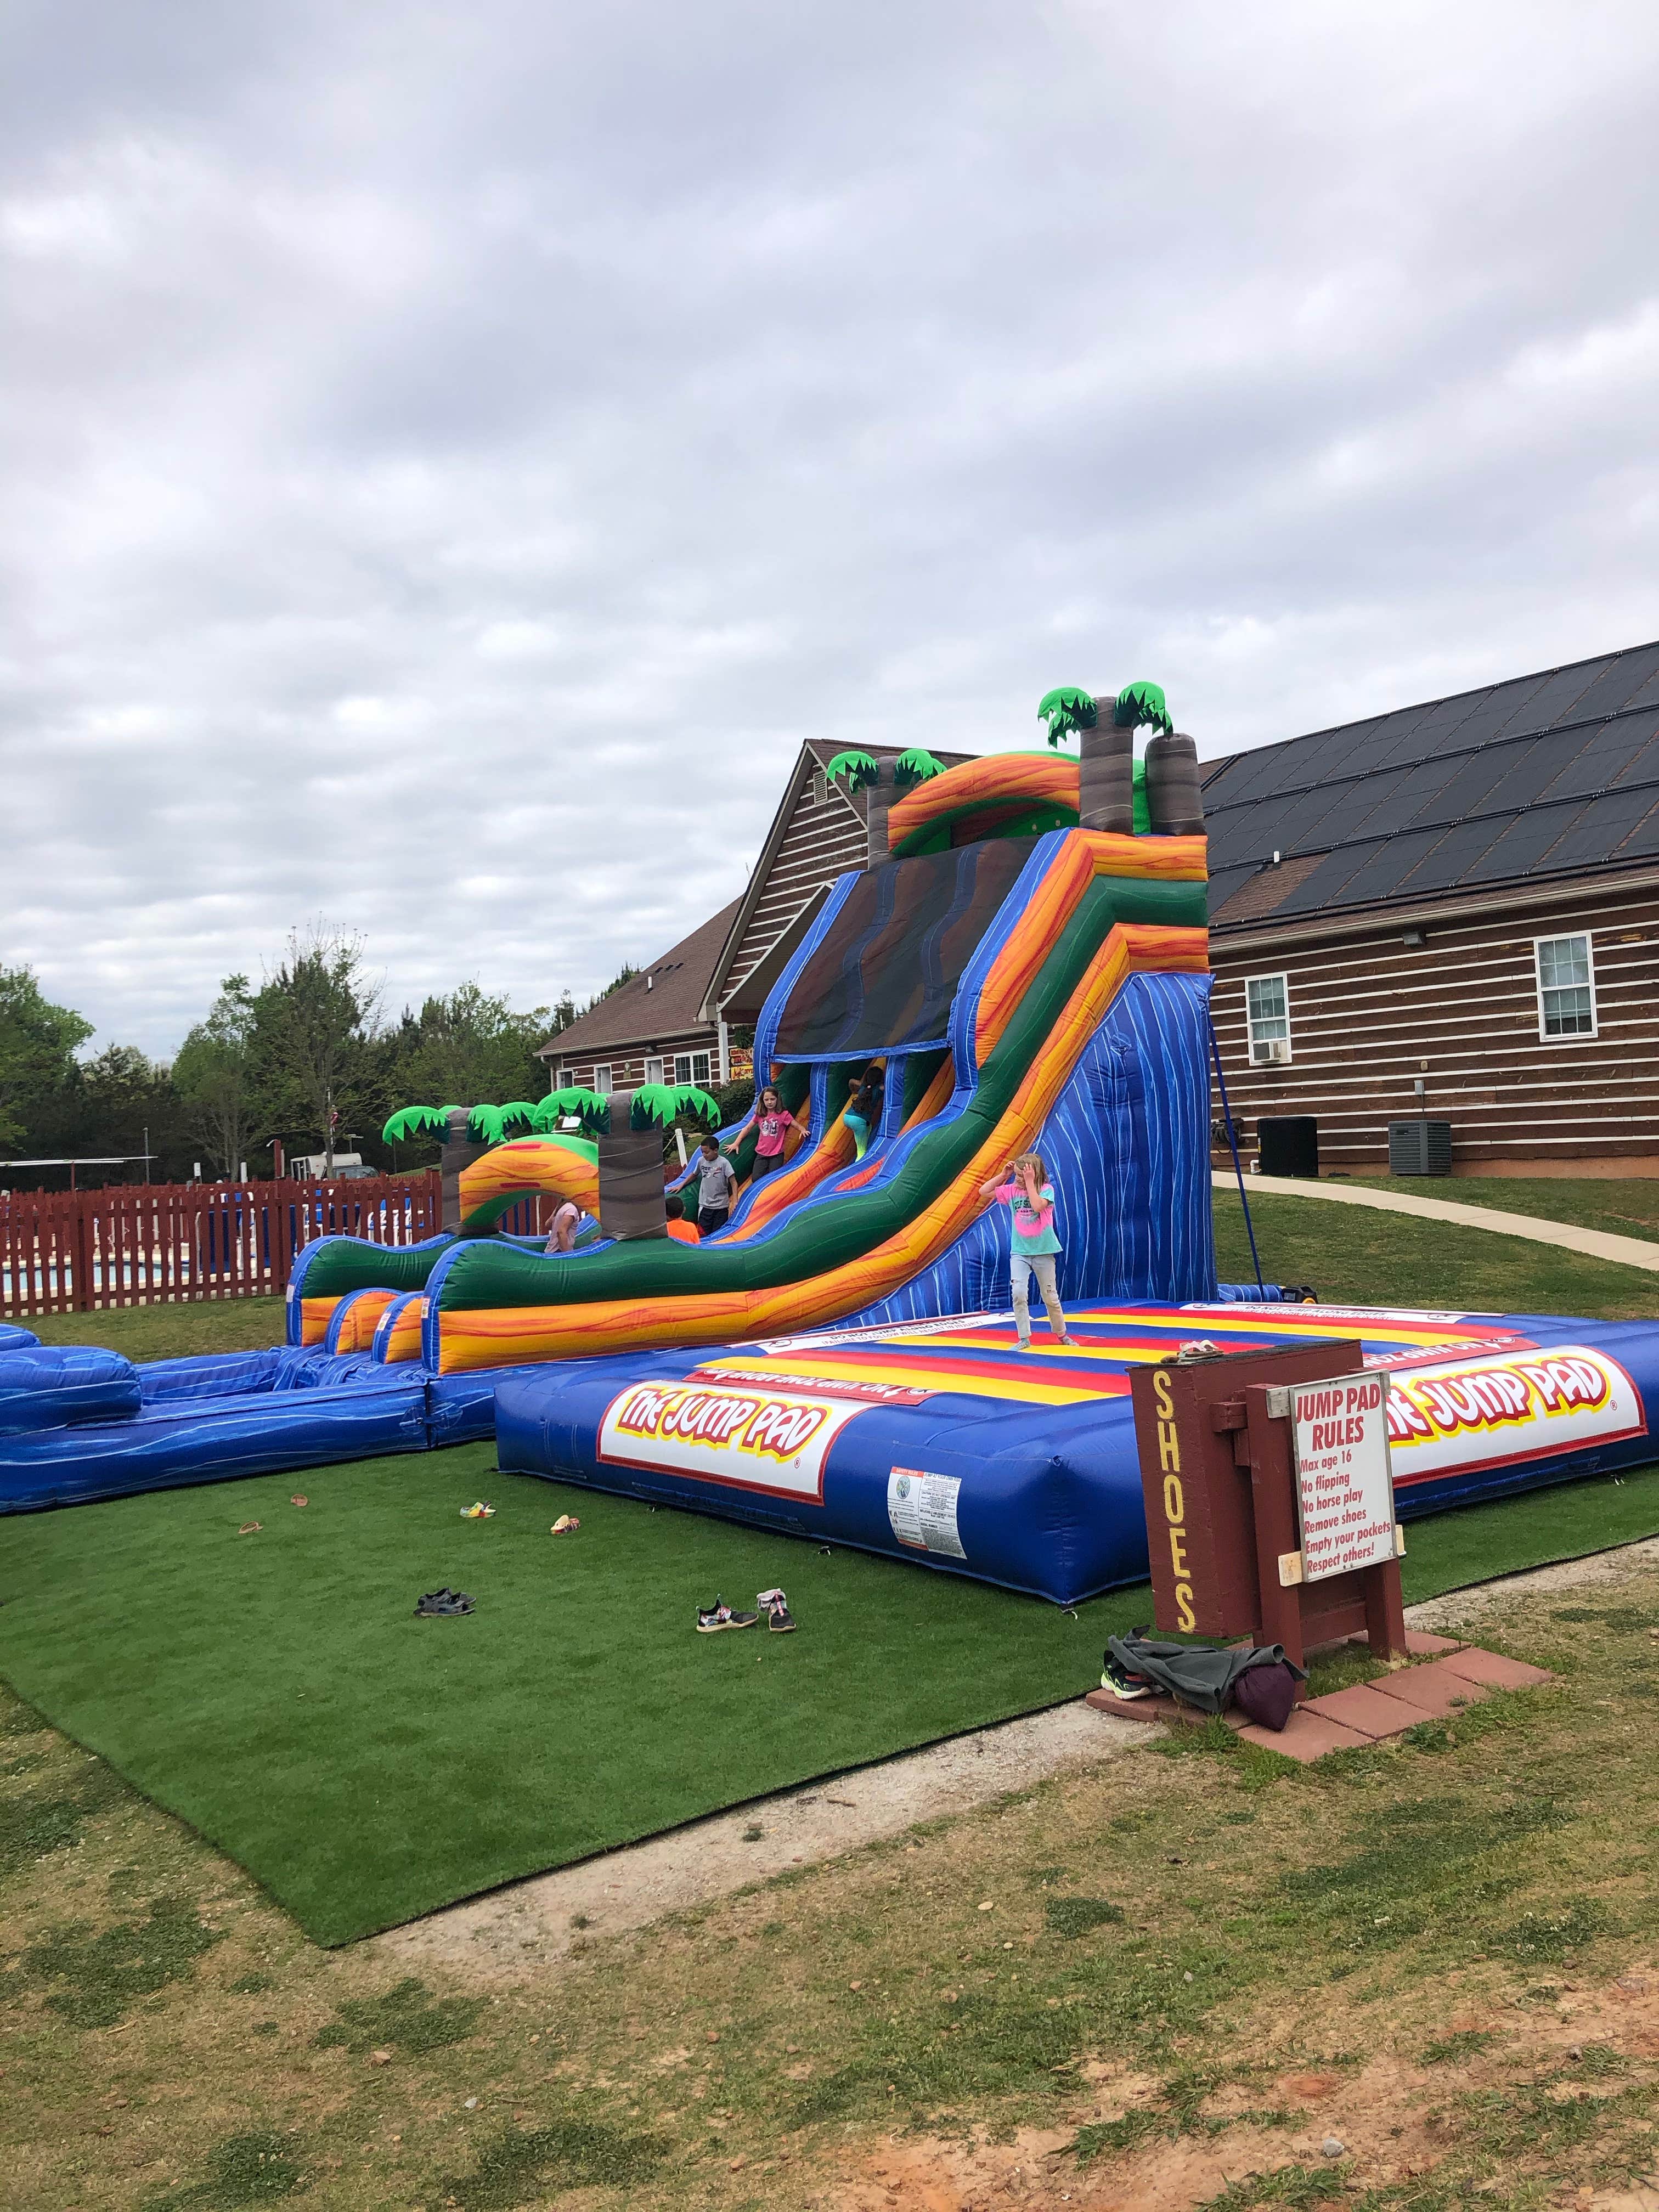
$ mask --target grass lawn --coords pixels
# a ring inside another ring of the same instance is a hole
[[[1478,1206],[1650,1241],[1659,1241],[1659,1178],[1367,1177],[1346,1178],[1358,1185]]]
[[[1553,1312],[1599,1318],[1650,1318],[1659,1311],[1659,1282],[1650,1273],[1495,1232],[1341,1204],[1250,1191],[1249,1202],[1264,1276],[1270,1281],[1312,1284],[1325,1302],[1489,1311]],[[1253,1280],[1249,1245],[1236,1185],[1213,1191],[1218,1268],[1221,1280]],[[1436,1178],[1432,1194],[1480,1204],[1466,1182]]]
[[[811,2207],[1117,2204],[1179,2212],[1346,2205],[1356,2212],[1644,2205],[1659,2120],[1659,1893],[1655,1882],[1659,1574],[1608,1589],[1514,1597],[1479,1639],[1550,1665],[1556,1684],[1420,1724],[1405,1741],[1301,1769],[1206,1729],[615,1938],[599,1923],[556,1966],[434,1962],[416,1978],[375,1943],[320,1951],[236,1868],[0,1692],[0,2155],[8,2212],[209,2212],[290,2197],[310,2212],[567,2204],[586,2212],[805,2212]],[[706,1656],[771,1672],[729,1638]],[[431,1800],[476,1781],[434,1771]],[[342,1855],[361,1847],[349,1822],[331,1840]]]
[[[260,1348],[284,1340],[285,1306],[282,1297],[268,1297],[167,1304],[64,1316],[25,1317],[21,1322],[47,1345],[88,1344],[106,1346],[138,1363],[212,1352]]]

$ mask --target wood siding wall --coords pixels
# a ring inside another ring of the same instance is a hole
[[[1318,1120],[1322,1171],[1387,1172],[1387,1122],[1425,1113],[1451,1123],[1453,1174],[1659,1174],[1659,892],[1619,890],[1602,880],[1587,884],[1580,902],[1504,906],[1467,920],[1424,921],[1425,946],[1407,948],[1400,920],[1378,923],[1374,933],[1337,938],[1310,925],[1241,947],[1212,935],[1213,1014],[1231,1104],[1243,1146],[1255,1152],[1256,1121],[1266,1114],[1313,1114]],[[1534,939],[1584,933],[1592,939],[1597,1034],[1540,1039]],[[1246,978],[1285,974],[1292,1057],[1288,1066],[1251,1067],[1247,1041]]]
[[[757,902],[746,923],[723,988],[722,997],[729,997],[750,972],[813,892],[848,872],[863,867],[866,855],[866,831],[861,810],[834,787],[826,787],[821,771],[805,779]]]
[[[618,1047],[613,1051],[590,1050],[564,1060],[556,1054],[549,1060],[550,1088],[560,1087],[564,1070],[568,1070],[569,1082],[591,1088],[595,1067],[609,1065],[612,1072],[612,1088],[618,1091],[637,1087],[645,1081],[646,1051],[641,1047]],[[652,1046],[649,1057],[670,1059],[678,1053],[707,1052],[711,1058],[711,1081],[720,1082],[718,1030],[702,1026]],[[672,1070],[665,1070],[665,1079],[672,1081]]]

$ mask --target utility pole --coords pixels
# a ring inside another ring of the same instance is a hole
[[[144,1157],[143,1168],[143,1182],[147,1186],[150,1180],[150,1140],[149,1126],[145,1126],[143,1132]]]

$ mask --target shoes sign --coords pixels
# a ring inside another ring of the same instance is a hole
[[[1393,1560],[1399,1549],[1389,1454],[1387,1374],[1373,1370],[1280,1388],[1269,1394],[1270,1412],[1291,1422],[1301,1549],[1301,1581],[1314,1582]]]

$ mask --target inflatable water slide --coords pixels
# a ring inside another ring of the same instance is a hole
[[[437,1376],[646,1347],[707,1344],[835,1321],[931,1316],[977,1307],[1007,1273],[1006,1228],[979,1194],[1011,1158],[1042,1142],[1070,1224],[1063,1280],[1068,1295],[1198,1296],[1213,1279],[1208,1196],[1204,859],[1201,839],[1115,836],[1070,829],[901,859],[842,878],[764,1010],[756,1038],[757,1063],[795,1076],[808,1136],[790,1164],[744,1191],[728,1228],[695,1247],[658,1237],[611,1241],[551,1258],[507,1239],[472,1237],[396,1255],[344,1237],[319,1241],[295,1267],[291,1327],[301,1342],[324,1343],[343,1307],[385,1320],[394,1268],[419,1273],[420,1358]],[[882,1121],[865,1158],[856,1159],[835,1079],[875,1060],[886,1068]],[[509,1145],[494,1172],[512,1175]]]
[[[1559,1318],[1275,1304],[1216,1279],[1212,1245],[1206,860],[1193,746],[1174,732],[1157,687],[1135,685],[1100,707],[1083,691],[1050,693],[1039,712],[1079,754],[1000,754],[942,771],[924,754],[831,763],[868,787],[869,862],[839,880],[765,1003],[754,1048],[801,1131],[786,1165],[756,1179],[752,1118],[720,1133],[743,1185],[726,1227],[695,1245],[663,1234],[664,1118],[674,1100],[558,1093],[532,1107],[409,1109],[398,1122],[444,1134],[449,1231],[401,1250],[325,1237],[301,1255],[288,1291],[289,1342],[260,1353],[131,1367],[108,1352],[0,1346],[0,1510],[495,1436],[501,1468],[588,1484],[1002,1583],[1063,1602],[1146,1573],[1146,1537],[1128,1395],[1132,1369],[1203,1337],[1229,1349],[1342,1337],[1390,1377],[1390,1429],[1402,1516],[1534,1483],[1638,1465],[1653,1456],[1646,1408],[1659,1395],[1659,1328]],[[1026,1151],[1046,1162],[1064,1241],[1058,1273],[1073,1344],[1017,1344],[1011,1311],[1008,1209],[982,1194]],[[574,1249],[554,1255],[498,1227],[506,1209],[532,1191],[574,1200],[584,1218]],[[860,1157],[845,1114],[849,1085],[872,1065],[883,1069],[881,1113]],[[1138,722],[1157,730],[1141,763],[1130,745]]]

